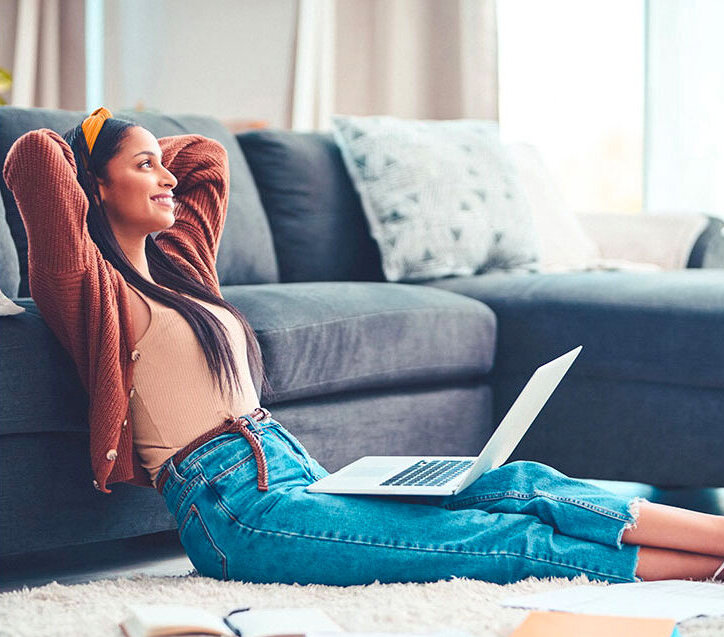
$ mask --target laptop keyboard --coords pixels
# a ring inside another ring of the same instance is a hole
[[[447,483],[471,466],[473,462],[469,460],[460,461],[454,460],[437,460],[429,461],[421,460],[383,482],[379,486],[439,486]]]

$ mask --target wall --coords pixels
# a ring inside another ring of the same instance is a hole
[[[290,123],[290,106],[297,11],[297,0],[154,0],[105,0],[105,103],[112,110],[131,109],[142,103],[145,108],[171,113],[192,113],[215,116],[221,119],[263,119],[274,127],[288,127]]]

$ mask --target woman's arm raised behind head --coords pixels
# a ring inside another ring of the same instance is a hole
[[[28,238],[28,266],[30,279],[34,269],[40,269],[47,273],[59,273],[76,272],[86,269],[98,249],[90,238],[86,223],[88,200],[76,177],[77,171],[72,149],[60,135],[51,129],[43,128],[27,132],[14,142],[7,154],[3,169],[3,176],[16,201]]]
[[[216,140],[199,135],[180,135],[158,139],[163,155],[163,164],[179,181],[174,189],[176,221],[172,227],[159,233],[155,239],[164,252],[191,265],[201,276],[205,284],[212,286],[220,296],[220,291],[216,263],[219,243],[227,213],[230,182],[228,155],[223,145]]]
[[[99,383],[105,383],[118,372],[118,339],[98,336],[104,331],[118,331],[119,303],[116,293],[122,284],[122,276],[105,261],[87,229],[88,200],[76,177],[77,169],[72,150],[65,140],[55,131],[45,128],[27,132],[15,141],[9,151],[4,164],[3,175],[16,200],[28,237],[28,271],[31,294],[44,320],[73,359],[84,387],[90,395],[95,395]],[[126,305],[120,313],[121,333],[128,328],[130,315]],[[91,444],[98,434],[91,431]],[[124,391],[120,385],[115,391]]]

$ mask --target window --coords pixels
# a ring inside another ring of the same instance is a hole
[[[700,212],[724,216],[724,73],[721,68],[724,57],[724,40],[721,33],[724,22],[724,3],[719,0],[650,0],[647,4],[648,22],[647,88],[645,164],[645,201],[647,209],[653,212]]]
[[[500,118],[501,135],[505,141],[524,141],[537,147],[573,211],[639,212],[643,205],[645,0],[499,0],[497,5],[499,46]]]

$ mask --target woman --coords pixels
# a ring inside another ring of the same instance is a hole
[[[347,496],[306,493],[305,486],[328,473],[260,403],[253,379],[270,393],[255,332],[236,308],[221,297],[215,262],[229,196],[228,159],[221,144],[196,134],[156,139],[149,131],[100,108],[62,137],[47,128],[31,131],[19,138],[8,152],[3,175],[17,201],[28,234],[30,290],[44,318],[73,357],[90,397],[91,462],[97,490],[110,494],[107,484],[122,481],[158,488],[177,521],[181,540],[197,571],[210,577],[258,582],[313,583],[344,585],[400,581],[433,581],[457,575],[505,584],[527,577],[574,577],[580,574],[612,582],[681,578],[718,578],[724,568],[724,518],[616,495],[534,462],[512,462],[484,475],[461,494],[443,497]]]

